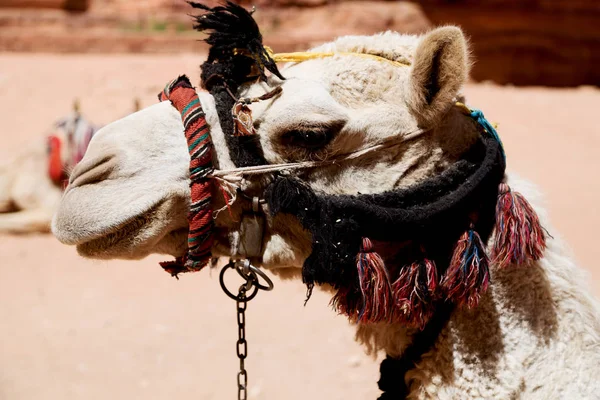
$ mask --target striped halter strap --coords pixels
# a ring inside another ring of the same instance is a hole
[[[170,82],[158,96],[160,101],[169,100],[174,107],[180,112],[184,127],[189,153],[191,158],[189,163],[191,202],[188,217],[189,226],[188,243],[188,253],[182,257],[178,257],[175,261],[161,263],[162,267],[174,276],[182,272],[191,272],[200,270],[208,263],[211,257],[211,249],[213,242],[213,224],[211,198],[212,192],[212,183],[208,175],[214,171],[212,156],[213,145],[208,124],[196,91],[192,86],[187,76],[183,75]]]

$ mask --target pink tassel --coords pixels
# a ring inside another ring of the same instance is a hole
[[[471,229],[463,234],[457,243],[449,266],[441,281],[441,285],[447,299],[472,308],[477,305],[481,294],[487,290],[489,283],[489,261],[484,246],[480,237],[477,232]]]
[[[493,259],[501,268],[513,264],[522,264],[542,258],[546,247],[546,236],[536,213],[524,197],[519,192],[512,192],[508,184],[502,183],[496,208],[496,218],[495,237],[493,249]]]
[[[422,329],[433,313],[434,309],[434,302],[437,298],[438,280],[437,270],[434,261],[427,259],[403,267],[398,278],[392,285],[392,290],[394,301],[396,308],[396,318],[405,323]]]
[[[392,303],[391,292],[389,277],[385,268],[385,265],[380,255],[373,251],[373,246],[371,242],[368,238],[363,238],[360,252],[357,257],[357,264],[360,290],[362,295],[362,306],[358,315],[357,320],[362,323],[389,321],[391,314],[391,307]]]

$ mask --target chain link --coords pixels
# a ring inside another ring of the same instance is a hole
[[[245,336],[245,312],[247,307],[246,292],[246,285],[244,284],[239,288],[238,300],[236,300],[238,329],[237,353],[240,363],[240,369],[237,375],[238,393],[238,400],[247,400],[247,381],[248,379],[245,367],[245,360],[247,356],[247,342]]]

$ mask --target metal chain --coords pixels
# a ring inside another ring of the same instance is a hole
[[[248,382],[247,372],[245,368],[245,359],[247,356],[247,342],[245,336],[245,312],[247,307],[246,292],[246,284],[240,286],[238,297],[236,301],[238,329],[237,353],[240,363],[240,369],[237,375],[238,393],[238,400],[247,400],[247,380]]]
[[[238,332],[238,340],[236,346],[236,350],[240,363],[239,371],[237,375],[238,395],[238,400],[247,400],[248,377],[245,367],[245,360],[248,353],[245,331],[245,313],[248,301],[254,298],[259,290],[269,291],[273,289],[273,283],[268,276],[257,268],[251,265],[249,260],[239,260],[237,261],[232,261],[226,266],[222,270],[219,277],[221,286],[224,291],[228,296],[236,301]],[[237,297],[227,289],[224,280],[225,272],[230,269],[235,269],[238,273],[246,282],[239,287]],[[259,276],[263,279],[266,284],[259,283]]]

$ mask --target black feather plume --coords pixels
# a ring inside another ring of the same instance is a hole
[[[220,125],[224,133],[230,156],[235,165],[239,167],[266,164],[264,156],[258,138],[252,138],[248,139],[234,136],[233,123],[231,112],[236,100],[234,97],[241,84],[259,79],[266,81],[265,69],[282,79],[275,62],[268,54],[262,43],[262,36],[256,23],[251,14],[241,6],[229,1],[222,6],[210,7],[200,3],[188,2],[193,8],[205,11],[205,13],[195,17],[194,29],[209,34],[205,40],[210,46],[208,58],[201,66],[201,84],[214,98]]]
[[[209,52],[207,63],[235,63],[250,64],[251,69],[248,76],[231,76],[239,85],[245,81],[253,79],[252,71],[257,71],[259,78],[266,81],[265,68],[279,78],[284,79],[278,70],[276,64],[267,52],[262,43],[262,36],[257,25],[250,12],[236,4],[229,1],[224,5],[212,8],[200,3],[188,2],[193,8],[203,10],[208,12],[195,17],[195,23],[194,28],[199,31],[208,33],[208,38],[204,40],[211,46]],[[235,69],[238,73],[243,71]]]

